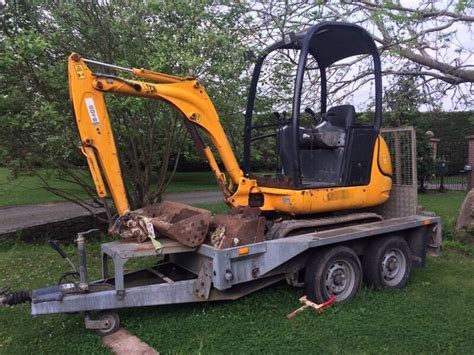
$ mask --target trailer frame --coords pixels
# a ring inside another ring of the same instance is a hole
[[[96,311],[100,310],[159,305],[236,299],[291,276],[304,268],[311,253],[322,248],[338,245],[348,245],[362,255],[365,247],[372,239],[395,235],[402,236],[410,247],[413,265],[421,267],[425,266],[427,253],[441,232],[439,217],[416,215],[405,217],[304,234],[238,247],[221,250],[205,244],[196,249],[185,247],[174,241],[164,238],[160,240],[165,245],[161,254],[168,260],[160,263],[154,268],[143,269],[129,273],[124,273],[124,265],[128,260],[157,254],[151,243],[117,242],[105,243],[101,245],[103,278],[92,283],[86,292],[68,294],[61,285],[33,291],[31,306],[32,315]],[[168,276],[165,270],[171,267],[180,270],[181,275],[174,279]],[[114,277],[109,277],[108,264],[111,259],[114,265]]]

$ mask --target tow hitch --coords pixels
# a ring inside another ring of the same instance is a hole
[[[2,288],[4,289],[0,289],[0,306],[5,306],[9,305],[11,306],[23,303],[30,302],[31,302],[31,291],[22,291],[10,292],[10,288]]]
[[[80,263],[79,268],[79,273],[77,267],[70,259],[66,253],[55,240],[49,241],[50,246],[62,257],[66,260],[73,270],[72,272],[67,272],[60,277],[58,285],[51,286],[31,291],[10,291],[10,288],[6,288],[0,289],[0,306],[11,306],[33,301],[34,302],[61,301],[66,294],[78,294],[87,292],[89,287],[87,275],[87,268],[85,244],[85,235],[99,231],[97,229],[92,229],[85,232],[78,233],[77,240],[76,238],[79,259]],[[62,283],[68,279],[67,278],[72,276],[73,282]]]

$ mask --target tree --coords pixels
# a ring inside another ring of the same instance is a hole
[[[437,104],[431,102],[427,97],[419,88],[416,77],[409,77],[401,76],[391,81],[389,87],[385,90],[383,104],[386,111],[390,112],[389,116],[389,120],[385,119],[387,126],[400,126],[409,124],[413,124],[413,120],[422,105],[427,105],[434,106]]]
[[[401,126],[414,125],[416,129],[417,177],[420,188],[420,192],[426,192],[425,182],[430,175],[434,172],[435,167],[435,163],[429,141],[429,137],[422,128],[417,127],[417,119],[419,119],[419,107],[423,104],[427,104],[426,97],[418,89],[416,85],[416,78],[412,77],[400,77],[397,81],[393,82],[389,90],[386,90],[384,97],[384,103],[386,107],[385,122],[386,126]]]
[[[422,0],[411,6],[403,6],[400,1],[385,0],[339,1],[318,1],[312,2],[301,0],[274,2],[258,0],[247,1],[249,26],[259,28],[257,39],[261,44],[268,43],[268,36],[273,40],[281,39],[284,33],[301,29],[315,23],[326,20],[356,23],[365,28],[373,35],[382,55],[382,66],[386,79],[390,76],[418,77],[416,85],[423,88],[425,94],[430,95],[432,102],[439,102],[449,94],[452,98],[452,108],[472,108],[472,93],[474,80],[473,49],[469,44],[472,34],[471,25],[474,21],[473,11],[474,2],[470,0],[440,2],[429,0]],[[339,81],[332,88],[332,92],[342,92],[346,95],[359,86],[354,85],[355,79],[360,80],[370,73],[366,65],[360,65],[356,68],[358,62],[349,62],[337,67]]]
[[[243,2],[183,1],[157,1],[133,2],[120,0],[112,2],[6,2],[2,9],[2,31],[0,35],[0,116],[0,158],[16,171],[28,171],[43,177],[41,167],[50,167],[60,172],[60,178],[76,183],[94,199],[96,195],[89,178],[77,166],[85,164],[77,149],[78,139],[71,115],[67,92],[66,57],[73,50],[91,58],[124,66],[146,67],[171,74],[196,76],[204,83],[217,108],[237,155],[242,151],[242,114],[244,110],[249,73],[243,60],[243,52],[250,47],[261,50],[290,31],[296,31],[323,20],[333,20],[353,22],[365,27],[374,37],[382,54],[385,83],[396,83],[399,77],[406,78],[404,91],[423,93],[430,98],[424,105],[438,106],[445,96],[452,95],[454,108],[472,106],[472,85],[473,81],[472,48],[460,42],[459,35],[471,33],[473,0],[441,2],[422,0],[417,7],[404,6],[398,1],[317,1],[296,0],[281,2],[249,0]],[[179,158],[196,159],[183,130],[180,116],[163,103],[108,96],[107,100],[123,165],[123,171],[133,207],[158,201],[170,180]],[[336,65],[328,75],[330,104],[346,100],[358,90],[370,85],[370,63],[363,56]],[[406,114],[410,99],[398,101],[389,88],[387,98],[393,110]],[[283,75],[274,82],[275,88],[292,93],[292,80],[288,75]],[[275,97],[269,91],[258,104],[267,115]],[[77,202],[81,196],[55,189],[44,181],[48,189]],[[358,112],[368,111],[373,101],[371,95],[365,95],[365,107]],[[313,85],[319,77],[308,75],[308,85]],[[275,65],[284,71],[285,63],[281,61]],[[295,57],[286,55],[291,62]],[[266,144],[261,151],[268,150]]]
[[[42,168],[52,168],[59,173],[60,178],[80,185],[95,200],[95,192],[90,183],[90,177],[76,167],[86,162],[79,155],[77,145],[79,139],[72,119],[67,91],[66,58],[73,50],[87,57],[128,67],[144,67],[177,75],[194,76],[204,83],[225,123],[233,119],[242,106],[241,91],[247,80],[239,75],[245,68],[243,57],[245,32],[236,26],[243,14],[239,6],[229,7],[214,4],[210,1],[188,2],[174,2],[149,1],[143,2],[118,1],[110,2],[46,2],[42,3],[19,1],[6,3],[3,12],[0,40],[0,70],[2,95],[0,99],[0,144],[5,153],[7,166],[44,177]],[[107,96],[107,102],[121,159],[123,173],[133,208],[158,201],[169,182],[184,147],[189,146],[180,116],[164,103],[130,98]],[[81,203],[80,195],[56,189],[43,178],[46,188],[68,199]]]
[[[417,142],[416,146],[417,154],[417,175],[419,187],[419,192],[426,192],[426,186],[425,181],[433,174],[435,167],[435,162],[432,155],[432,151],[429,142],[430,137],[425,134],[421,129],[417,129],[416,132]]]

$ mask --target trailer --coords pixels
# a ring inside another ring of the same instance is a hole
[[[416,155],[414,128],[383,129],[382,134],[389,145],[394,165],[394,184],[391,197],[387,203],[379,207],[350,214],[322,217],[312,224],[312,230],[297,231],[291,228],[291,221],[283,228],[267,233],[267,240],[249,245],[220,249],[205,243],[194,249],[167,238],[159,238],[162,247],[159,253],[150,241],[145,243],[114,241],[101,244],[102,266],[102,279],[88,282],[85,246],[86,233],[78,233],[78,249],[80,262],[78,282],[69,282],[35,290],[30,293],[10,295],[10,302],[2,301],[13,305],[28,297],[31,302],[31,312],[34,316],[59,313],[84,312],[86,328],[93,329],[101,335],[111,334],[119,328],[120,320],[116,310],[124,308],[211,301],[234,300],[283,280],[292,286],[305,287],[307,296],[314,301],[323,302],[334,295],[338,302],[346,302],[356,295],[363,280],[375,288],[396,289],[406,286],[412,267],[425,267],[427,254],[439,252],[441,237],[440,218],[430,213],[418,211],[417,203]],[[129,260],[157,255],[157,265],[125,274],[124,267]]]

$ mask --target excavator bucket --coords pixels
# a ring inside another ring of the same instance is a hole
[[[151,205],[134,211],[135,214],[149,218],[155,229],[158,233],[164,236],[177,241],[184,245],[191,247],[196,247],[203,243],[207,235],[211,221],[212,215],[210,211],[179,203],[169,201],[165,201],[160,203]]]
[[[266,221],[264,217],[260,216],[261,212],[258,208],[244,207],[246,208],[234,209],[228,213],[215,215],[213,218],[211,223],[210,244],[217,248],[221,249],[243,245],[251,244],[261,242],[264,240],[265,225]]]
[[[261,242],[263,241],[266,221],[264,217],[260,216],[261,212],[258,208],[252,208],[248,207],[232,210],[227,213],[213,216],[210,211],[179,203],[168,201],[164,201],[131,212],[122,218],[121,225],[118,229],[112,229],[110,233],[119,235],[121,238],[141,242],[148,240],[150,223],[157,234],[177,241],[185,246],[196,247],[205,242],[220,249]]]

